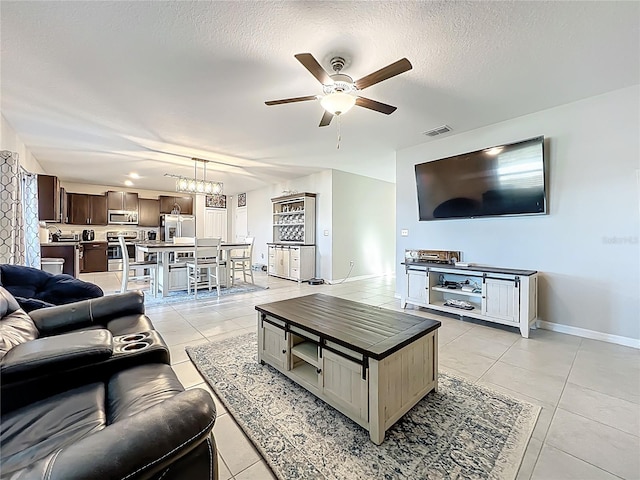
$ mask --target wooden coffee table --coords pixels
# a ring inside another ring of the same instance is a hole
[[[438,364],[437,330],[442,323],[434,320],[321,294],[320,293],[256,306],[258,313],[258,361],[269,364],[368,430],[372,441],[378,445],[383,442],[386,431],[430,391],[437,391]]]

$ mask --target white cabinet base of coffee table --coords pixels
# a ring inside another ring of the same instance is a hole
[[[438,364],[437,352],[438,338],[437,331],[441,322],[325,295],[317,294],[258,306],[258,362],[267,363],[369,431],[371,440],[379,446],[384,440],[385,432],[427,394],[437,390]],[[355,336],[343,335],[344,330],[356,325],[369,325],[372,331]]]

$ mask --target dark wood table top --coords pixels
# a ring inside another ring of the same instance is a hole
[[[339,344],[376,360],[380,360],[418,339],[442,326],[440,321],[364,304],[323,294],[314,294],[305,296],[255,306],[256,310],[303,329],[324,339]]]

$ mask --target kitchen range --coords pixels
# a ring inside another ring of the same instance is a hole
[[[125,238],[126,253],[131,263],[138,260],[155,261],[155,255],[145,255],[141,258],[136,258],[136,249],[135,245],[140,242],[145,240],[152,241],[156,241],[157,232],[153,230],[148,231],[136,230],[127,230],[123,231],[106,231],[107,249],[108,271],[121,271],[123,266],[123,253],[119,241],[120,236]]]
[[[121,271],[123,267],[123,253],[118,239],[119,235],[125,237],[126,254],[131,262],[135,261],[136,250],[135,245],[139,240],[138,231],[133,230],[129,231],[106,231],[107,247],[108,271]]]

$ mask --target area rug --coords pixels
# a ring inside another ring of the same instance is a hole
[[[541,408],[520,401],[446,373],[439,375],[439,392],[429,394],[388,431],[382,445],[377,446],[371,442],[367,431],[268,365],[257,364],[257,341],[255,332],[194,347],[186,347],[191,360],[268,463],[280,480],[303,479],[386,479],[390,480],[445,479],[514,479],[518,470]]]
[[[145,306],[150,306],[172,304],[184,302],[193,302],[195,299],[192,291],[189,295],[186,290],[180,291],[170,291],[166,297],[162,297],[160,292],[155,298],[149,290],[144,290],[145,302]],[[263,287],[251,284],[242,284],[220,289],[220,297],[227,297],[227,296],[266,290],[269,287]],[[197,301],[217,299],[218,295],[215,288],[211,291],[199,289]]]

